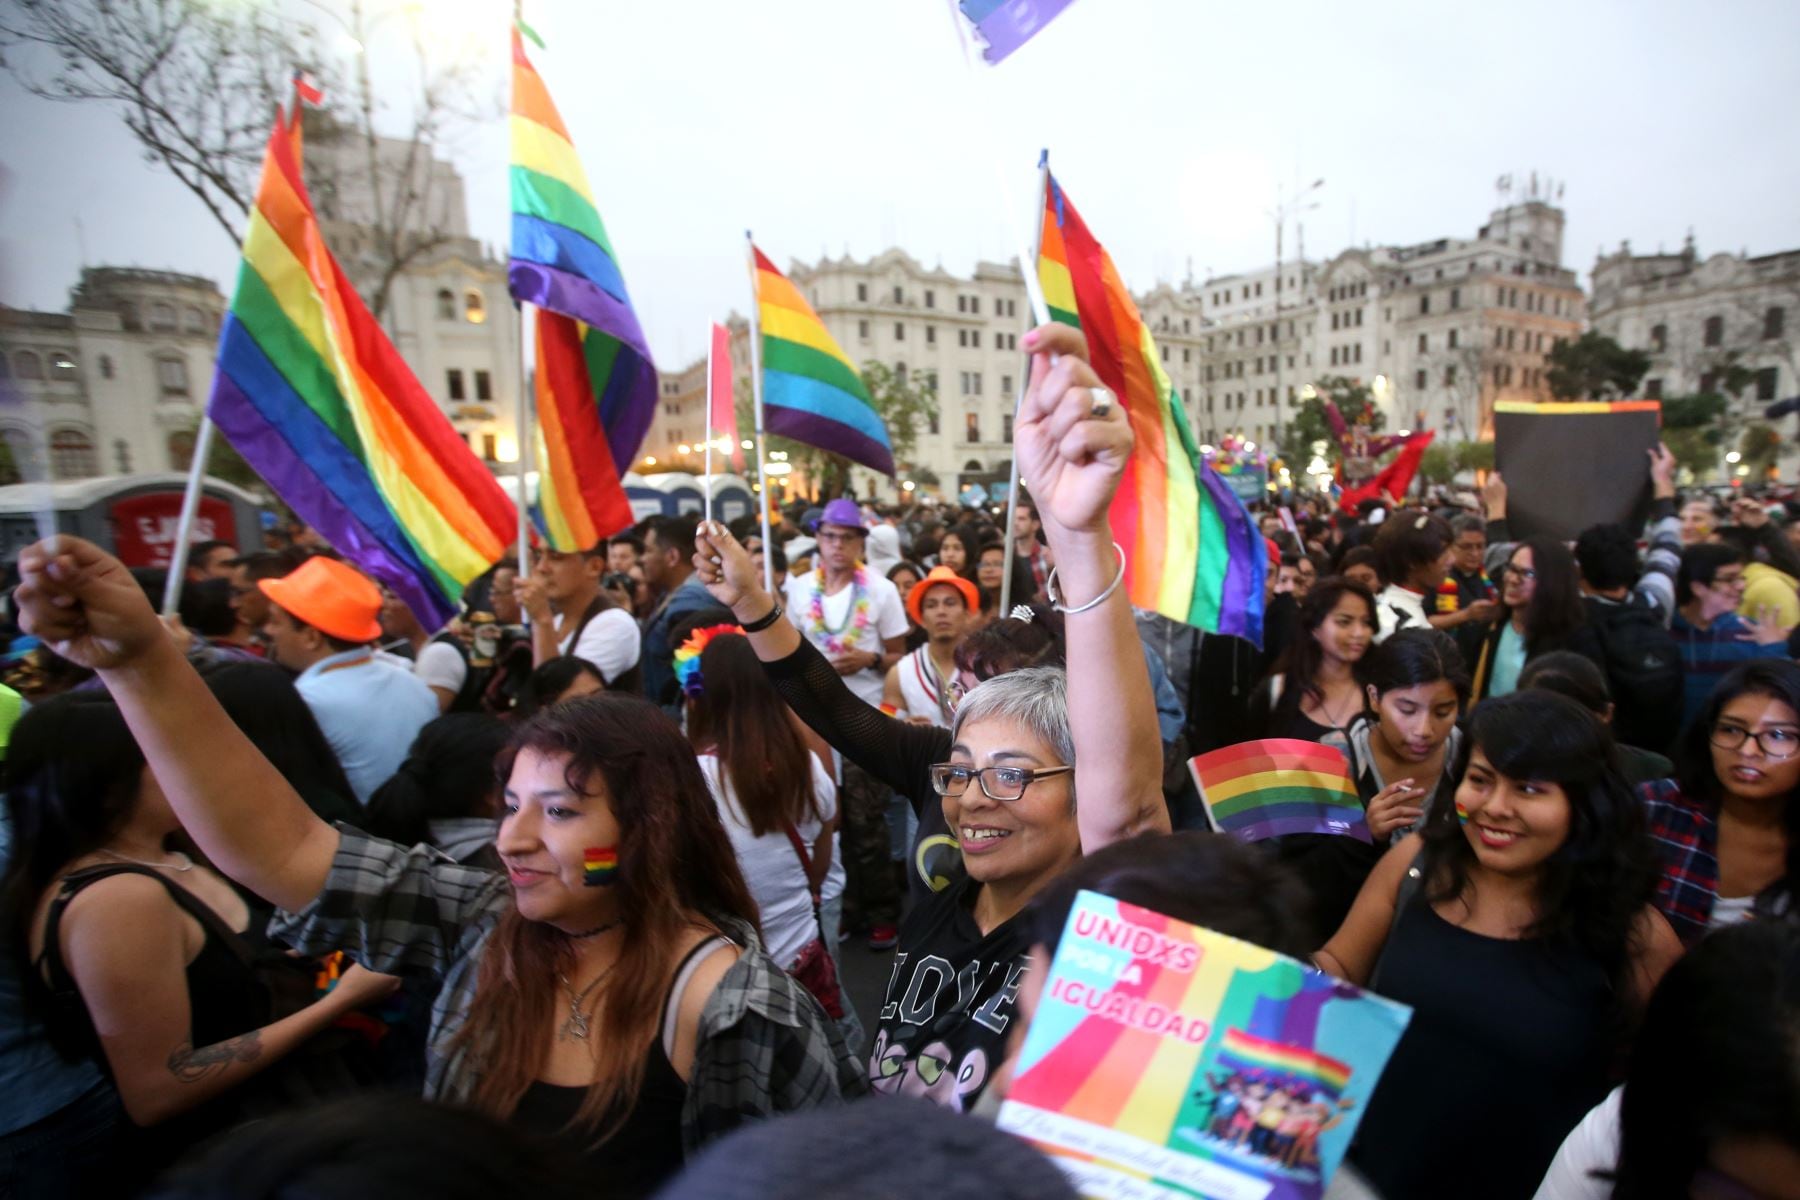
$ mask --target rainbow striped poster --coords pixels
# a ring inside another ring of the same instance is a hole
[[[1073,908],[1026,1039],[998,1124],[1049,1153],[1086,1196],[1120,1200],[1315,1200],[1340,1163],[1376,1083],[1411,1016],[1411,1010],[1265,949],[1085,890]]]

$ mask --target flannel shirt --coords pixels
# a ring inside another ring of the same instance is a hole
[[[323,891],[305,910],[277,913],[271,931],[307,954],[339,949],[370,970],[441,982],[430,1016],[425,1094],[428,1099],[466,1100],[479,1067],[449,1045],[466,1020],[486,943],[511,900],[504,875],[457,864],[429,846],[406,848],[340,824],[341,840]],[[682,1120],[683,1148],[687,1154],[751,1118],[836,1103],[867,1092],[866,1075],[816,1001],[764,953],[754,929],[738,920],[714,919],[741,952],[703,1008]]]
[[[1638,791],[1646,806],[1646,818],[1660,869],[1655,902],[1686,946],[1695,943],[1708,929],[1717,895],[1719,869],[1716,855],[1717,829],[1715,817],[1708,809],[1684,797],[1674,779],[1664,779],[1643,784]]]

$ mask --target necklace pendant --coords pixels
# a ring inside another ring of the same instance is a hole
[[[571,1012],[561,1031],[561,1040],[570,1041],[586,1041],[589,1036],[589,1021],[587,1015],[578,1008],[571,1006]]]

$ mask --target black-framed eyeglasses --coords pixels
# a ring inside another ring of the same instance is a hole
[[[1065,765],[1042,768],[1029,768],[1009,766],[993,766],[978,769],[968,764],[945,763],[930,766],[930,780],[934,791],[943,796],[956,797],[964,794],[972,780],[979,780],[981,790],[988,798],[998,801],[1015,801],[1035,781],[1072,772],[1074,767]]]
[[[1770,760],[1785,760],[1800,753],[1800,731],[1778,727],[1754,731],[1739,725],[1722,722],[1715,724],[1709,739],[1712,745],[1729,750],[1738,750],[1748,741],[1754,742],[1761,753]]]
[[[1534,581],[1537,577],[1537,573],[1534,569],[1521,567],[1508,563],[1503,568],[1503,572],[1514,576],[1524,581]]]

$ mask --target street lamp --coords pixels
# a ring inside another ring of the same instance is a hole
[[[1318,207],[1317,199],[1310,199],[1324,184],[1324,178],[1319,178],[1284,204],[1278,187],[1276,207],[1269,212],[1275,228],[1275,356],[1275,440],[1277,444],[1281,442],[1285,396],[1282,379],[1282,356],[1279,344],[1283,286],[1282,266],[1284,228],[1288,220]],[[1304,274],[1304,262],[1300,265]]]

